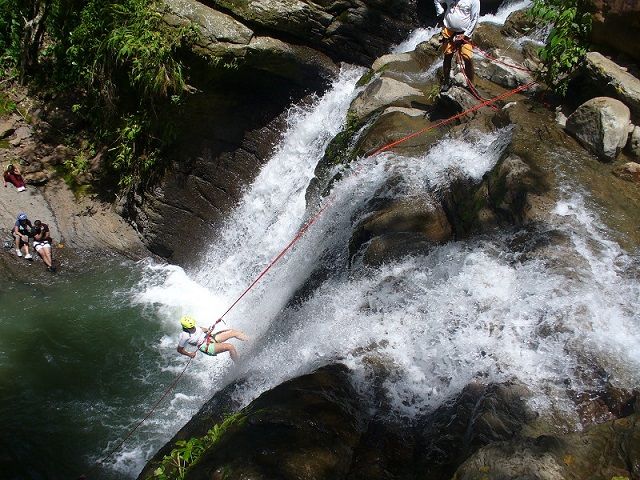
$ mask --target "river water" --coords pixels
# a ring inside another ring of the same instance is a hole
[[[383,192],[385,196],[406,195],[418,200],[447,182],[452,171],[478,179],[498,161],[496,146],[508,131],[461,140],[443,139],[419,160],[387,154],[359,162],[363,166],[334,185],[333,204],[287,256],[224,318],[228,325],[244,330],[253,339],[238,346],[242,360],[234,365],[226,358],[199,357],[161,407],[106,464],[95,469],[92,478],[134,478],[147,460],[218,390],[240,377],[248,380],[233,394],[241,405],[282,381],[339,359],[352,368],[354,385],[365,395],[371,390],[371,355],[386,365],[389,374],[383,386],[391,414],[411,418],[438,405],[473,380],[496,381],[518,378],[533,390],[531,406],[541,412],[561,413],[566,424],[577,428],[577,418],[565,388],[568,383],[576,390],[592,388],[581,367],[585,360],[606,370],[613,384],[627,388],[640,385],[640,287],[637,260],[611,239],[587,193],[566,178],[552,216],[540,231],[499,233],[440,246],[428,254],[376,268],[364,267],[357,257],[348,269],[348,237],[366,202],[378,194],[390,176],[401,179],[396,189]],[[175,353],[179,315],[189,313],[204,327],[221,315],[290,239],[316,208],[305,205],[305,190],[328,142],[342,127],[361,70],[346,66],[330,90],[310,104],[290,109],[288,127],[278,148],[227,220],[197,266],[190,270],[144,262],[135,264],[106,260],[71,278],[61,275],[49,285],[3,284],[0,347],[0,478],[75,478],[108,452],[145,413],[182,369],[186,359]],[[546,241],[555,231],[564,241]],[[529,246],[546,242],[543,249]]]

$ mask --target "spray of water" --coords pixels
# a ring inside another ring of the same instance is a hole
[[[391,52],[396,54],[410,52],[414,50],[418,44],[427,41],[432,38],[435,34],[439,33],[441,29],[437,27],[416,28],[406,40],[392,48]],[[532,4],[531,0],[515,0],[504,2],[495,14],[487,14],[480,17],[479,22],[493,23],[503,25],[509,15],[517,11],[527,8]]]
[[[581,194],[565,195],[549,221],[549,228],[561,231],[571,241],[549,246],[543,255],[524,256],[510,248],[510,235],[504,234],[441,246],[426,254],[374,269],[358,264],[348,269],[348,244],[353,226],[360,218],[368,202],[378,194],[408,196],[418,201],[448,184],[452,175],[479,179],[499,158],[499,149],[492,147],[509,132],[478,134],[465,140],[443,139],[422,158],[403,158],[390,153],[360,161],[361,168],[334,184],[334,203],[312,229],[227,318],[229,323],[248,332],[254,339],[239,348],[244,361],[233,367],[227,359],[199,358],[167,408],[141,432],[146,444],[160,445],[216,391],[239,377],[247,380],[234,394],[242,406],[282,381],[328,363],[342,361],[352,368],[354,383],[364,395],[383,395],[390,411],[411,417],[438,405],[473,380],[496,381],[516,378],[530,386],[536,408],[572,411],[565,393],[567,380],[577,389],[590,387],[577,372],[583,357],[605,367],[619,386],[638,385],[640,368],[639,305],[638,280],[629,276],[630,260],[617,244],[609,240]],[[296,232],[306,216],[304,194],[316,164],[331,138],[341,129],[360,71],[345,69],[331,90],[310,107],[291,109],[289,127],[280,146],[203,255],[202,264],[188,273],[178,267],[145,265],[145,279],[133,292],[134,302],[153,308],[166,335],[157,346],[168,362],[160,367],[175,372],[181,367],[175,353],[178,315],[190,312],[204,327],[214,321]],[[138,449],[122,452],[120,468],[134,470],[147,453]],[[291,300],[303,285],[318,278],[307,297]],[[390,177],[400,178],[403,188],[385,188]],[[374,372],[385,381],[382,386],[370,382]]]

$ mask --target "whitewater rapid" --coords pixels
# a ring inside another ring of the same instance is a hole
[[[382,386],[391,412],[411,418],[441,404],[473,380],[487,382],[517,379],[532,389],[532,406],[541,411],[563,411],[569,419],[575,414],[566,395],[567,381],[577,390],[591,387],[578,370],[584,357],[607,369],[614,384],[627,388],[640,384],[639,288],[637,276],[630,274],[638,263],[609,238],[585,194],[568,183],[548,223],[548,231],[559,230],[567,241],[549,244],[542,256],[516,247],[519,233],[498,233],[434,248],[428,255],[411,257],[373,269],[356,262],[349,269],[348,239],[367,202],[374,198],[390,177],[401,179],[403,188],[382,192],[389,197],[401,195],[420,201],[456,174],[478,179],[495,165],[500,152],[492,148],[507,131],[490,134],[477,134],[464,140],[444,138],[421,158],[405,158],[389,153],[358,161],[362,168],[333,185],[333,204],[303,238],[225,318],[227,325],[244,330],[253,340],[238,346],[242,361],[234,366],[228,359],[199,356],[170,401],[117,457],[116,470],[137,473],[151,453],[175,433],[214,393],[239,378],[247,379],[233,394],[239,405],[246,405],[263,392],[288,379],[339,360],[352,368],[354,385],[365,395],[373,394],[371,358],[376,358],[388,372]],[[221,315],[293,236],[316,207],[305,205],[305,191],[329,141],[342,129],[362,69],[345,67],[331,89],[309,105],[291,108],[280,145],[224,224],[212,236],[216,240],[202,253],[199,266],[187,271],[179,267],[144,263],[144,279],[131,293],[131,301],[152,311],[164,335],[155,347],[166,361],[157,368],[178,374],[186,360],[175,353],[180,315],[191,314],[205,327]],[[420,32],[396,50],[409,49],[422,38]],[[293,297],[311,279],[316,281],[304,297]],[[514,2],[509,8],[517,9],[530,2]],[[500,21],[501,15],[485,20]]]

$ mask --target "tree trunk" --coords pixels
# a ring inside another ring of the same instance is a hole
[[[21,50],[18,68],[20,77],[20,82],[24,84],[29,73],[33,72],[37,66],[38,62],[38,56],[44,35],[46,18],[50,9],[51,0],[27,0],[26,16],[23,17],[24,23],[21,42]]]

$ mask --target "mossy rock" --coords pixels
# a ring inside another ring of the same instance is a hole
[[[346,367],[335,365],[319,369],[313,373],[290,380],[263,394],[243,410],[244,421],[230,427],[214,447],[203,454],[199,462],[188,471],[185,480],[220,478],[228,480],[253,479],[273,479],[332,480],[344,477],[349,469],[354,449],[366,427],[365,413],[358,401],[358,396],[351,385]]]

